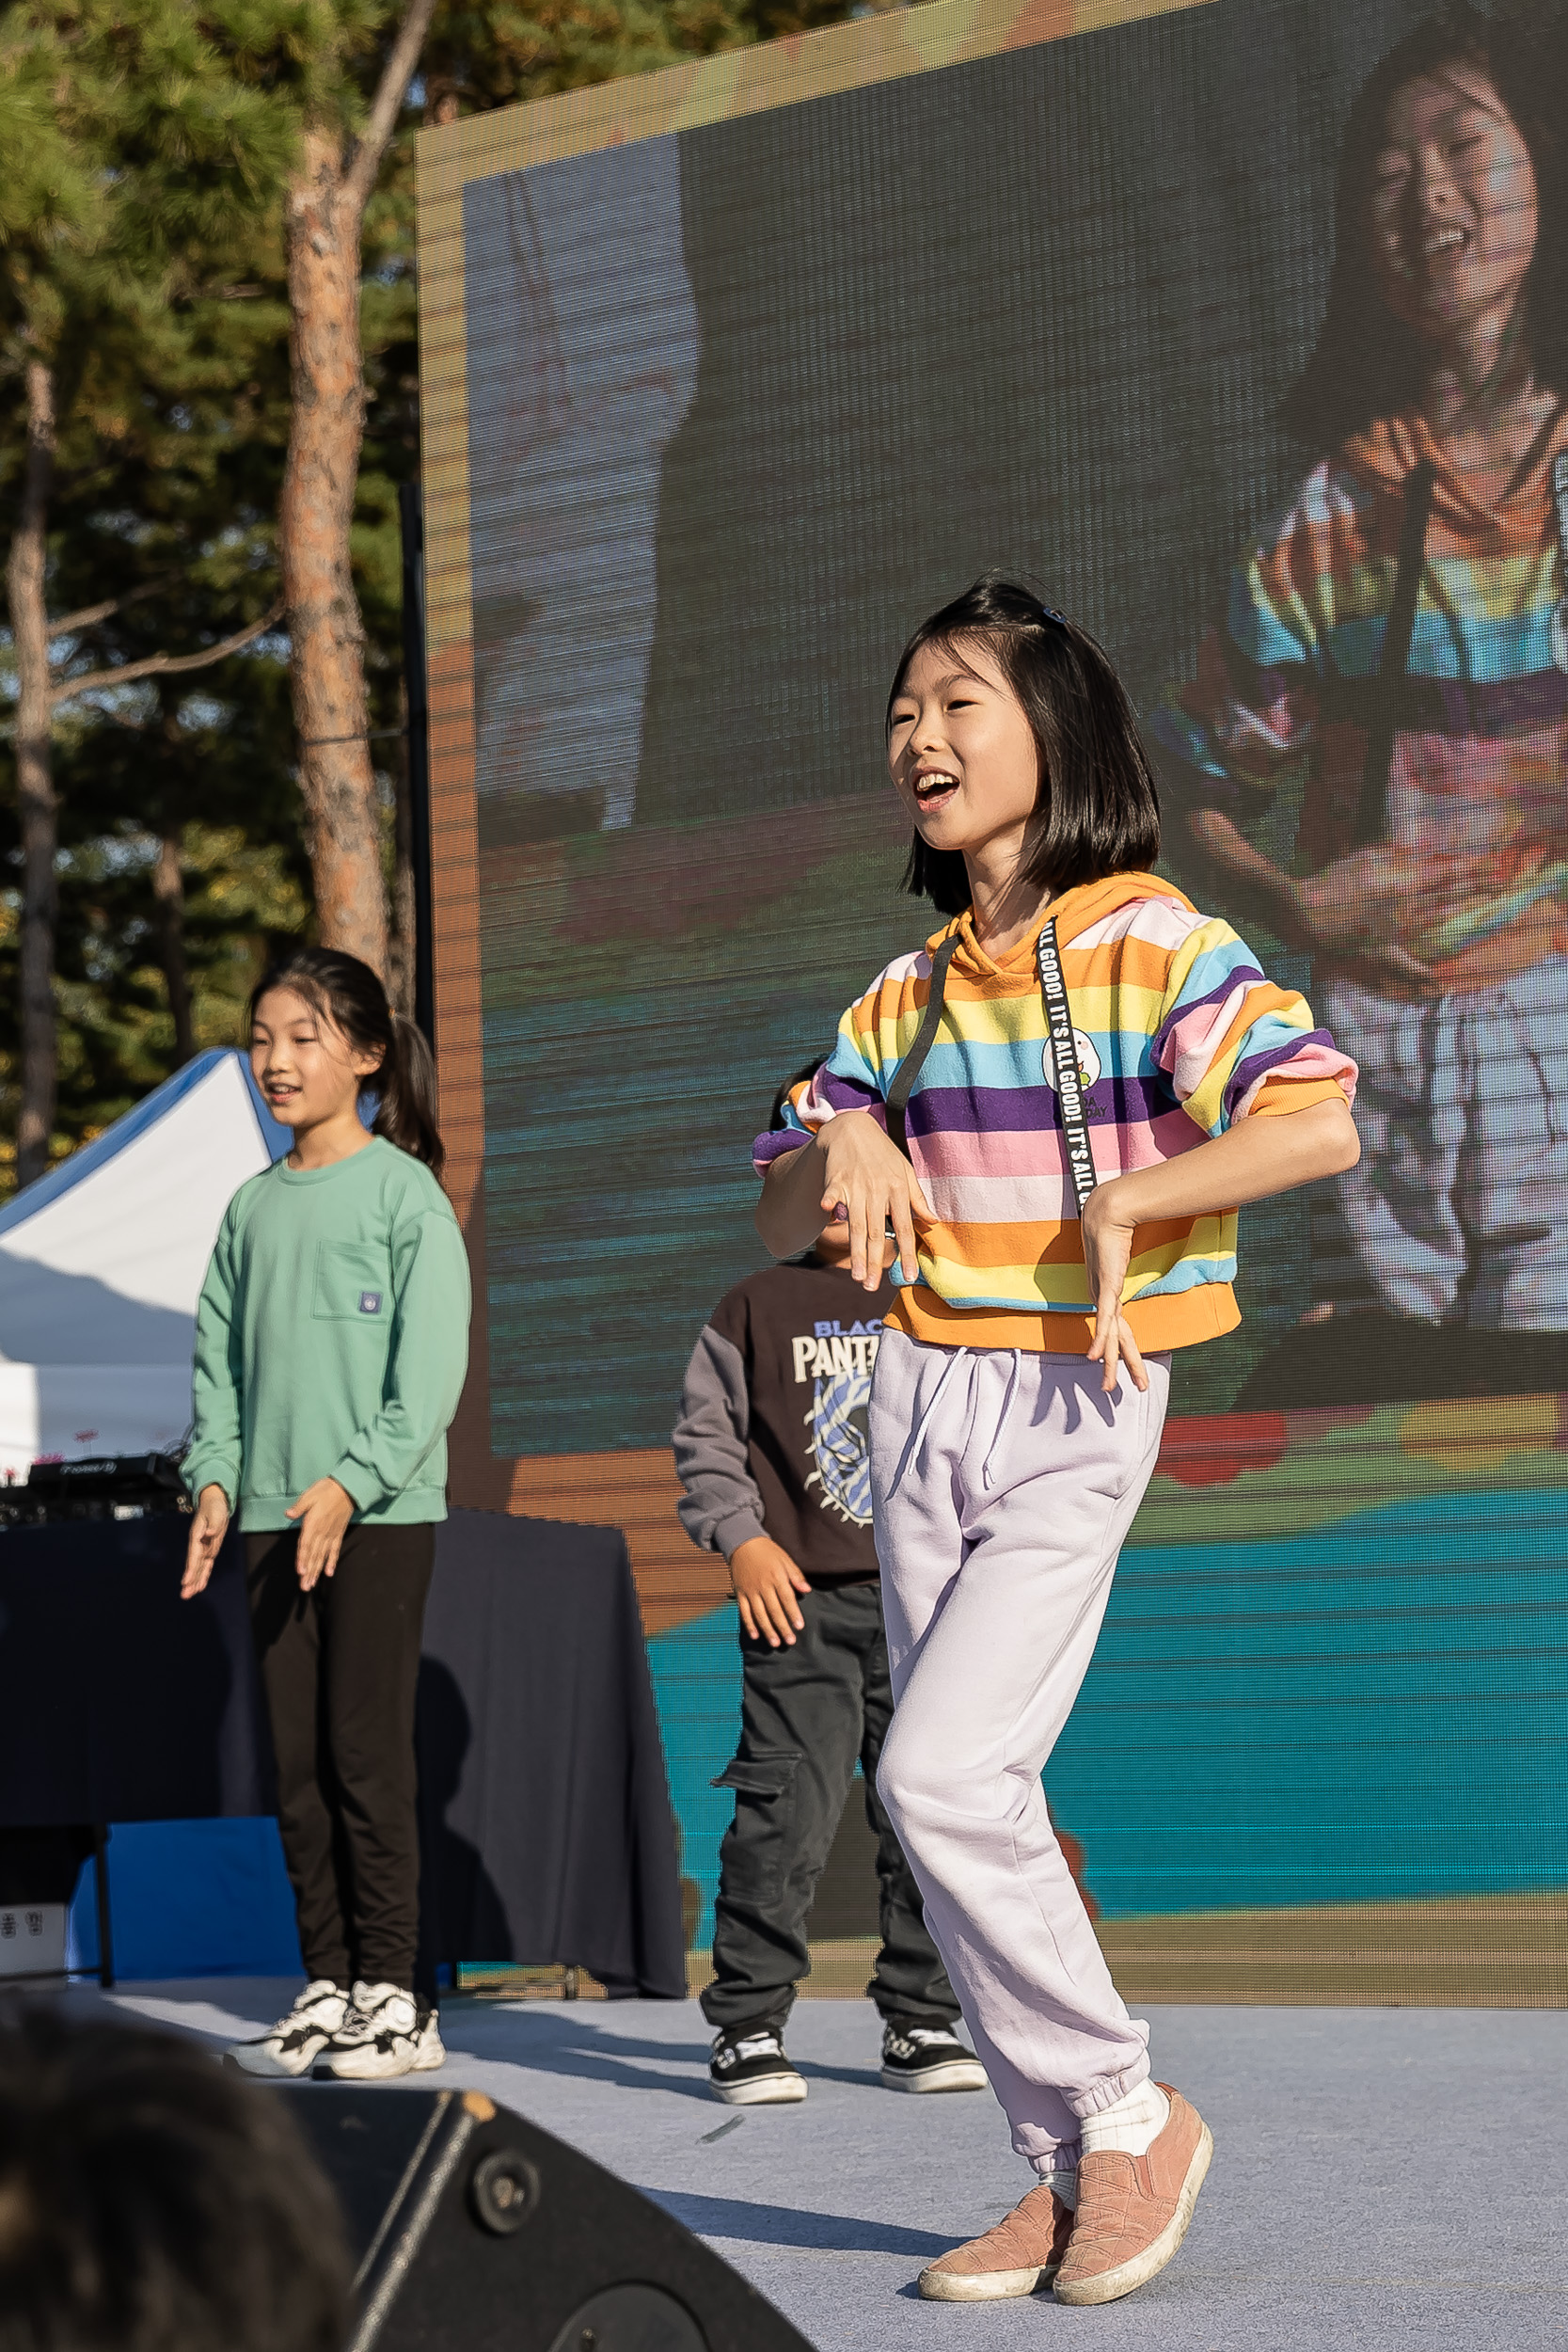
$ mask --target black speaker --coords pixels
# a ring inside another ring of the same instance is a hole
[[[592,2161],[480,2093],[302,2084],[277,2086],[341,2200],[356,2261],[358,2315],[349,2352],[810,2352],[810,2344],[765,2298],[674,2219]]]

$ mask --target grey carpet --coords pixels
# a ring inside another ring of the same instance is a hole
[[[911,2284],[924,2261],[989,2223],[1030,2185],[989,2094],[916,2098],[882,2091],[877,2077],[878,2022],[868,2004],[813,2000],[798,2007],[788,2041],[811,2085],[806,2104],[787,2110],[727,2110],[705,2089],[706,2029],[694,2004],[451,2004],[443,2015],[449,2068],[420,2082],[483,2088],[643,2188],[763,2288],[823,2352],[1085,2345],[1109,2352],[1459,2352],[1568,2345],[1568,2223],[1561,2193],[1568,2018],[1563,2012],[1170,2008],[1153,2012],[1155,2071],[1192,2096],[1215,2132],[1216,2158],[1183,2249],[1158,2281],[1117,2306],[1075,2312],[1044,2297],[984,2308],[920,2304]],[[216,2041],[285,2007],[293,1986],[209,1979],[199,1984],[126,1987],[118,2002]]]

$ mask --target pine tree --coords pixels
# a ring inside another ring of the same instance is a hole
[[[8,192],[7,241],[0,250],[0,332],[8,375],[21,391],[20,478],[7,578],[17,678],[15,748],[24,882],[19,954],[23,1075],[16,1172],[25,1184],[47,1165],[58,1080],[54,975],[58,818],[51,754],[56,712],[67,703],[222,660],[273,623],[276,610],[224,634],[205,624],[191,649],[94,668],[87,636],[147,590],[120,588],[49,621],[50,508],[60,480],[93,472],[105,444],[135,443],[147,434],[147,389],[186,336],[267,210],[298,146],[298,115],[280,87],[290,71],[290,10],[281,0],[219,0],[205,9],[168,0],[23,0],[0,25],[0,125],[8,114],[24,161]],[[278,67],[264,88],[255,68],[269,37]],[[54,644],[68,649],[63,675],[50,660]]]
[[[403,772],[397,489],[419,470],[412,138],[419,124],[703,55],[846,14],[842,0],[550,0],[537,7],[439,5],[425,34],[420,75],[400,90],[418,24],[389,0],[209,0],[179,11],[158,0],[29,0],[0,20],[0,499],[10,493],[18,799],[27,884],[20,911],[0,902],[0,1105],[16,1096],[10,1014],[20,999],[30,1056],[27,1173],[103,1123],[197,1046],[233,1040],[261,957],[308,923],[313,887],[331,938],[333,892],[368,914],[341,944],[369,944],[407,1009],[412,958],[405,823],[393,820]],[[309,466],[327,465],[332,494],[291,578],[298,596],[293,633],[270,626],[286,468],[296,516]],[[326,305],[297,244],[324,204],[332,216]],[[291,291],[294,319],[315,324],[291,381]],[[206,666],[186,677],[166,657],[190,653]],[[303,853],[299,785],[316,874]],[[323,698],[347,717],[310,717]]]

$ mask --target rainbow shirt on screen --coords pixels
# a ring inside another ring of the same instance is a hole
[[[1568,413],[1560,413],[1522,472],[1496,505],[1485,502],[1417,416],[1380,421],[1312,469],[1284,511],[1246,548],[1233,573],[1224,624],[1204,636],[1195,682],[1168,692],[1152,731],[1187,771],[1185,797],[1247,821],[1281,791],[1301,795],[1296,869],[1314,874],[1352,851],[1386,624],[1392,604],[1406,483],[1419,461],[1433,467],[1435,484],[1406,675],[1400,689],[1386,802],[1386,845],[1433,863],[1452,860],[1452,896],[1428,931],[1412,941],[1433,971],[1430,994],[1491,986],[1568,949],[1568,923],[1560,900],[1568,872],[1563,782],[1568,741],[1568,675],[1554,661],[1553,619],[1565,587],[1551,486],[1552,458],[1568,445]]]

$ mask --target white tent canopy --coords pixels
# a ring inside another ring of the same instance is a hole
[[[237,1051],[208,1051],[194,1059],[113,1126],[0,1212],[0,1480],[22,1480],[35,1460],[171,1450],[188,1426],[195,1307],[224,1209],[239,1184],[288,1150],[293,1137],[272,1119]]]

